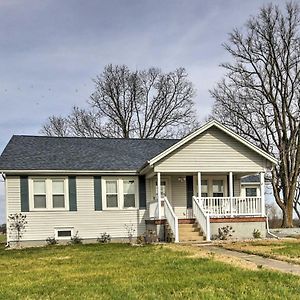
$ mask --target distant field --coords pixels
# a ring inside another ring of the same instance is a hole
[[[213,255],[207,258],[200,257],[185,250],[184,246],[174,246],[174,250],[167,246],[159,245],[155,246],[135,247],[123,244],[110,244],[106,245],[95,244],[87,245],[52,246],[19,250],[4,250],[4,246],[0,251],[0,299],[7,299],[223,299],[299,299],[300,291],[300,278],[292,275],[259,269],[249,270],[218,261]]]

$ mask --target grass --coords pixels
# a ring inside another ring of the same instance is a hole
[[[282,240],[264,240],[245,242],[240,242],[226,243],[222,245],[225,248],[231,250],[235,250],[251,254],[256,254],[261,256],[266,257],[272,258],[284,261],[291,262],[298,264],[300,264],[300,239],[284,239]]]
[[[296,299],[300,295],[300,278],[292,275],[257,269],[254,271],[240,268],[218,261],[213,257],[199,257],[179,246],[172,248],[165,246],[134,247],[123,244],[111,244],[105,245],[96,244],[90,245],[55,246],[20,250],[0,250],[0,299],[171,299]]]
[[[0,244],[2,244],[6,243],[6,235],[2,234],[0,234]]]

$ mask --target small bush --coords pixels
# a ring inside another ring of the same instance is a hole
[[[253,236],[256,240],[257,239],[261,238],[261,233],[258,229],[254,229],[253,232]]]
[[[97,238],[97,241],[100,243],[110,243],[111,241],[111,236],[105,232],[103,233],[102,233],[100,237]]]
[[[58,244],[58,241],[54,238],[56,237],[49,237],[46,239],[46,243],[49,245],[54,245]]]
[[[71,238],[70,244],[82,244],[82,237],[81,239],[77,230],[75,234],[75,236],[74,234]]]
[[[126,224],[124,225],[126,230],[129,243],[132,244],[134,234],[136,230],[135,229],[133,224]]]
[[[232,233],[234,233],[235,232],[232,227],[227,225],[228,226],[226,226],[219,228],[218,229],[218,239],[222,240],[226,240],[230,237],[232,237]]]
[[[155,231],[151,230],[147,230],[147,231],[142,234],[143,235],[138,236],[136,241],[138,245],[139,244],[150,244],[158,242],[158,237]]]
[[[23,234],[26,230],[27,221],[26,220],[26,215],[24,215],[21,213],[17,213],[13,214],[10,214],[8,217],[8,221],[10,232],[11,237],[15,238],[19,247],[20,243],[20,242],[23,236]]]

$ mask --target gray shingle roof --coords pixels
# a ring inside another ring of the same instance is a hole
[[[260,176],[258,175],[248,175],[250,176],[242,177],[241,179],[241,183],[259,183],[260,181]]]
[[[91,138],[61,137],[25,136],[13,136],[0,157],[0,170],[93,170],[136,170],[143,166],[147,161],[177,142],[179,140],[163,139],[111,139]]]

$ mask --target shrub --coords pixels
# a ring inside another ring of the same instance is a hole
[[[219,228],[218,229],[218,239],[222,240],[226,240],[230,237],[232,237],[232,233],[234,233],[235,232],[232,227],[227,225],[228,226],[226,226]]]
[[[261,233],[258,229],[254,229],[253,232],[253,236],[256,240],[257,239],[261,238]]]
[[[82,244],[82,237],[81,239],[77,230],[75,234],[75,236],[74,234],[71,238],[70,244]]]
[[[54,245],[58,244],[58,241],[54,238],[56,237],[49,237],[46,239],[46,243],[49,245]]]
[[[136,231],[133,224],[125,224],[125,228],[127,232],[127,236],[130,244],[132,244],[134,233]]]
[[[24,215],[21,213],[16,213],[14,214],[10,214],[8,217],[8,222],[10,231],[10,235],[14,237],[12,238],[16,238],[16,239],[18,246],[25,230],[26,230],[26,226],[27,222],[26,219],[26,215]]]
[[[102,233],[100,237],[97,238],[97,241],[100,243],[110,243],[111,241],[111,236],[105,232],[103,233]]]
[[[155,231],[151,230],[147,230],[147,231],[142,234],[143,235],[138,236],[136,241],[138,245],[139,244],[151,244],[157,242],[158,242],[158,237]]]

